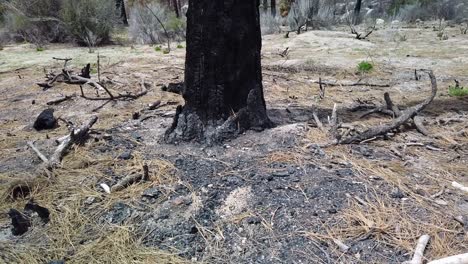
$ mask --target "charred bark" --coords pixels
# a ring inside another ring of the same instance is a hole
[[[271,11],[271,15],[274,17],[276,17],[276,0],[271,0],[271,6],[270,4]]]
[[[353,19],[353,23],[354,25],[358,25],[360,22],[360,15],[362,4],[362,0],[357,0],[354,10]]]
[[[185,76],[185,87],[183,94],[185,105],[178,108],[172,127],[166,132],[165,141],[171,142],[196,140],[210,144],[216,143],[249,129],[261,130],[273,126],[266,113],[266,107],[263,92],[260,56],[261,44],[261,39],[259,19],[259,0],[234,0],[228,1],[190,0],[187,15],[187,46]]]

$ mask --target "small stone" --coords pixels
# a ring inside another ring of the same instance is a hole
[[[118,159],[124,160],[128,160],[132,158],[133,157],[132,155],[132,151],[125,151],[125,152],[120,155],[119,155]]]
[[[404,193],[398,188],[393,188],[390,194],[390,197],[397,199],[400,199],[405,197]]]
[[[55,260],[48,262],[48,264],[65,264],[65,261],[63,260]]]
[[[142,195],[144,197],[152,198],[157,199],[161,194],[160,190],[157,188],[151,188],[146,190],[145,190]]]
[[[142,140],[142,136],[138,133],[136,132],[132,132],[131,135],[134,139],[138,141]]]
[[[338,211],[334,208],[330,208],[329,210],[328,208],[328,213],[332,214],[336,214],[337,212]]]
[[[85,204],[89,206],[90,205],[92,205],[96,200],[96,198],[94,197],[89,197],[85,200]]]
[[[285,170],[286,171],[278,171],[273,173],[274,178],[275,177],[279,177],[282,178],[290,176],[290,175],[289,171]]]
[[[245,220],[247,224],[259,224],[261,223],[261,219],[258,217],[247,217],[249,218],[245,218],[247,219]]]
[[[445,206],[449,204],[445,201],[440,199],[435,199],[434,202],[439,205]]]
[[[173,204],[177,206],[181,205],[185,203],[185,201],[182,197],[179,197],[175,198],[172,202]]]

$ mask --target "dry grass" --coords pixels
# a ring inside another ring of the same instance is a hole
[[[378,243],[409,252],[413,251],[419,237],[424,234],[431,235],[431,242],[426,252],[425,257],[429,259],[433,259],[455,254],[465,253],[468,248],[468,237],[460,232],[460,225],[450,218],[442,217],[443,211],[438,214],[415,207],[411,201],[404,201],[396,203],[392,203],[389,199],[382,197],[375,197],[375,201],[369,201],[364,205],[354,202],[350,202],[350,206],[340,214],[337,224],[330,226],[324,226],[325,233],[307,233],[306,235],[312,239],[316,240],[329,241],[336,239],[345,242],[348,246],[370,238]],[[341,254],[336,247],[335,252],[338,256]]]
[[[68,259],[67,263],[182,263],[186,262],[175,255],[152,248],[145,248],[141,242],[142,238],[137,236],[133,226],[118,226],[109,224],[102,221],[102,217],[110,207],[118,201],[130,204],[139,200],[143,191],[153,185],[169,184],[177,181],[176,172],[172,164],[166,161],[157,159],[151,160],[144,160],[138,153],[134,154],[134,158],[128,161],[118,161],[109,156],[97,156],[90,151],[89,146],[77,148],[66,156],[63,162],[63,167],[54,172],[55,178],[50,181],[39,181],[44,183],[34,187],[31,195],[38,204],[51,210],[51,222],[44,227],[36,226],[29,232],[19,239],[23,242],[13,245],[8,245],[0,242],[1,256],[6,263],[44,263],[51,260]],[[111,168],[118,175],[124,175],[128,173],[137,173],[141,170],[143,163],[149,164],[151,181],[130,186],[124,191],[105,195],[99,190],[98,184],[107,178],[106,169]],[[10,208],[23,208],[25,201],[20,200],[16,201],[3,200],[0,206],[0,211],[5,212]],[[1,175],[0,181],[5,182],[0,189],[1,193],[6,191],[6,186],[15,179],[14,175]],[[0,224],[8,224],[9,220],[6,215],[0,215]],[[85,203],[87,199],[91,197],[95,198],[95,202],[90,205]],[[32,175],[22,175],[24,179],[35,177]]]

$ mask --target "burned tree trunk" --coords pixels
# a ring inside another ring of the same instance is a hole
[[[271,0],[271,6],[270,4],[271,11],[271,15],[274,17],[276,17],[276,0]]]
[[[360,22],[360,15],[362,3],[362,0],[357,0],[354,10],[353,19],[353,23],[354,25],[358,25]]]
[[[232,1],[190,0],[187,15],[187,48],[185,74],[185,87],[183,94],[185,106],[179,106],[172,127],[166,132],[165,141],[170,142],[198,140],[210,144],[216,143],[249,129],[260,130],[271,127],[272,123],[267,116],[262,84],[261,64],[260,60],[261,38],[259,20],[259,0],[236,0]]]
[[[178,0],[174,0],[172,1],[173,3],[173,7],[177,18],[180,18],[180,4],[179,6]]]

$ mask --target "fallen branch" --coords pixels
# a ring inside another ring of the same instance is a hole
[[[350,26],[351,33],[355,35],[357,40],[364,40],[371,35],[376,28],[377,23],[374,23],[373,27],[368,28],[365,33],[361,33],[357,32],[357,31],[352,23],[348,23],[349,28]]]
[[[406,261],[402,263],[405,264],[422,264],[423,262],[423,260],[424,252],[426,248],[429,241],[430,237],[429,235],[423,235],[419,238],[413,257],[411,261]]]
[[[431,96],[418,105],[409,108],[402,112],[393,122],[386,124],[370,128],[363,132],[356,135],[338,139],[338,144],[348,144],[361,142],[366,140],[372,138],[379,136],[384,135],[406,123],[409,120],[413,118],[420,112],[424,109],[432,102],[435,97],[437,93],[437,84],[436,79],[432,71],[426,71],[429,75],[431,82],[432,89],[431,90]],[[387,106],[394,108],[393,112],[397,115],[399,111],[395,112],[396,108],[395,107],[387,95],[388,99]]]
[[[129,94],[131,93],[114,95],[108,88],[101,83],[97,81],[92,80],[90,76],[90,64],[88,64],[82,69],[80,74],[72,74],[74,73],[66,68],[67,63],[70,59],[53,58],[59,60],[65,61],[64,66],[61,73],[57,74],[52,73],[46,75],[47,82],[36,83],[45,90],[53,87],[54,83],[58,82],[62,82],[67,84],[76,85],[80,85],[81,95],[84,98],[88,100],[111,100],[126,99],[133,100],[138,98],[147,94],[147,90],[143,81],[142,86],[142,91],[137,94]],[[91,86],[98,90],[104,90],[108,95],[108,97],[89,97],[85,95],[82,86],[87,84]],[[64,101],[57,100],[57,102],[53,101],[49,102],[52,104],[60,103]],[[64,98],[64,100],[68,100],[71,98]]]
[[[145,163],[143,166],[143,174],[136,173],[132,174],[129,175],[125,177],[117,183],[111,188],[111,192],[116,192],[120,191],[137,182],[141,181],[145,181],[149,180],[149,171],[148,167]]]
[[[59,139],[60,144],[59,145],[51,156],[52,157],[48,158],[43,154],[42,154],[40,150],[35,147],[33,142],[29,142],[27,143],[31,148],[39,157],[43,162],[46,169],[50,171],[54,169],[60,165],[62,159],[73,144],[79,144],[83,143],[87,136],[90,129],[96,122],[98,118],[94,115],[91,119],[79,128],[73,129],[69,135]]]
[[[47,102],[47,105],[57,105],[61,103],[69,100],[75,97],[76,97],[76,95],[73,95],[69,96],[65,96],[65,97],[54,100]]]
[[[388,84],[375,84],[363,82],[359,82],[361,81],[351,83],[349,82],[334,82],[324,81],[320,79],[317,81],[312,82],[320,85],[324,85],[334,87],[332,86],[348,87],[359,86],[378,87],[385,88],[391,86]]]
[[[461,254],[448,257],[437,260],[431,261],[426,264],[468,264],[468,253],[463,253],[465,254]]]

